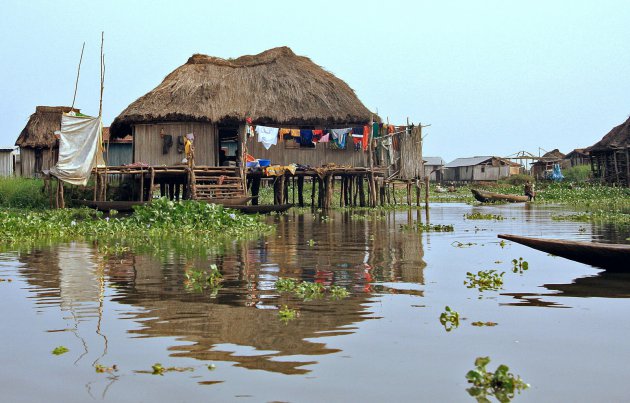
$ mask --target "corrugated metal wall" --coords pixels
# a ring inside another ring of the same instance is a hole
[[[368,167],[368,153],[361,151],[355,151],[352,139],[348,136],[347,143],[347,148],[344,150],[334,150],[330,148],[328,143],[317,143],[315,148],[286,148],[286,142],[281,142],[267,150],[256,140],[256,136],[247,139],[247,152],[255,158],[271,160],[271,164],[286,165],[293,163],[318,167],[326,163],[334,163],[340,165],[347,165],[355,167]]]
[[[104,151],[104,158],[108,166],[121,166],[133,162],[133,148],[132,143],[109,143],[109,155],[107,155],[107,151]],[[107,150],[107,145],[105,145],[103,149]]]
[[[13,165],[14,157],[12,151],[2,151],[0,154],[0,176],[5,177],[13,175]]]
[[[160,123],[158,124],[143,124],[134,126],[133,143],[133,161],[147,163],[151,165],[176,165],[180,164],[185,155],[177,152],[177,140],[178,136],[193,132],[194,133],[195,161],[195,165],[206,165],[215,166],[218,153],[217,134],[216,126],[210,123]],[[172,135],[173,143],[167,154],[163,154],[163,141],[160,135],[160,129],[164,129],[164,134]]]

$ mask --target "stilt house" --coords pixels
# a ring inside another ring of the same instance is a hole
[[[195,165],[217,166],[223,149],[227,160],[240,160],[242,144],[246,144],[246,152],[256,158],[270,160],[272,164],[286,165],[292,163],[314,166],[330,163],[365,167],[368,163],[367,152],[353,147],[334,149],[323,143],[305,146],[294,141],[281,139],[267,150],[255,137],[247,134],[249,124],[291,129],[318,129],[341,128],[369,125],[373,116],[347,84],[306,57],[296,55],[287,47],[279,47],[251,56],[228,59],[196,54],[166,77],[160,85],[128,106],[111,124],[112,138],[133,135],[133,162],[154,165],[180,165],[183,158],[182,137],[188,133],[195,133]]]
[[[625,186],[630,186],[630,118],[622,124],[615,127],[598,142],[585,150],[590,153],[591,161],[591,167],[594,178],[598,179],[602,182],[612,184],[617,184]]]

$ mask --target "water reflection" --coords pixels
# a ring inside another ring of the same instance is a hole
[[[399,230],[400,224],[415,219],[414,213],[372,212],[357,217],[347,212],[330,215],[293,214],[274,218],[277,230],[273,235],[255,241],[227,243],[217,250],[194,251],[166,246],[157,254],[130,252],[117,256],[101,255],[92,245],[77,243],[40,249],[21,254],[19,260],[24,265],[20,271],[38,305],[60,307],[77,323],[91,319],[97,319],[96,333],[104,339],[98,348],[102,352],[95,363],[107,353],[107,340],[100,332],[100,321],[119,319],[103,308],[104,294],[111,295],[107,302],[132,307],[119,315],[141,324],[128,332],[134,337],[169,337],[176,341],[168,348],[172,356],[193,358],[206,361],[228,361],[242,367],[286,374],[304,374],[319,356],[339,351],[316,339],[353,333],[357,323],[374,317],[367,307],[374,293],[405,293],[421,297],[422,289],[397,289],[390,284],[398,282],[423,284],[423,251],[419,233]],[[345,286],[352,291],[352,296],[341,301],[319,300],[304,302],[275,292],[274,282],[282,276]],[[225,278],[222,287],[214,297],[209,292],[193,293],[186,289],[184,272],[188,269],[205,269],[216,263]],[[300,318],[287,324],[278,319],[277,310],[282,304],[299,308]]]
[[[624,273],[603,271],[594,276],[584,277],[578,278],[569,284],[545,284],[542,286],[551,291],[558,291],[553,296],[568,297],[574,297],[589,298],[593,297],[602,298],[630,298],[630,273]]]

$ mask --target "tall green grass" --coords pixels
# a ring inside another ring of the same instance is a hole
[[[7,178],[0,178],[0,207],[7,208],[16,208],[43,209],[49,207],[49,201],[47,195],[43,191],[43,180],[39,179],[9,177]]]

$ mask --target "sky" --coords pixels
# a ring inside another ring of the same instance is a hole
[[[367,107],[393,123],[411,122],[425,124],[424,156],[440,156],[448,162],[456,158],[483,155],[507,156],[523,150],[537,155],[556,148],[565,153],[594,144],[613,127],[625,121],[630,113],[630,1],[568,1],[480,1],[436,0],[288,1],[222,0],[210,1],[88,1],[84,2],[1,0],[0,11],[0,146],[13,145],[37,105],[71,105],[82,43],[86,43],[75,106],[90,115],[98,115],[100,86],[99,63],[101,32],[105,31],[105,84],[103,100],[103,121],[107,127],[126,106],[158,85],[166,76],[196,52],[226,58],[258,53],[277,46],[289,46],[296,54],[306,56],[349,84]]]

